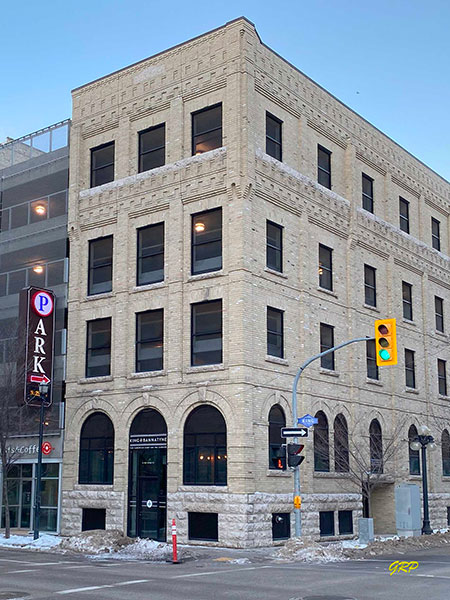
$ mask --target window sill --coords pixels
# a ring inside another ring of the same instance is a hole
[[[288,279],[288,277],[285,273],[277,271],[268,267],[264,267],[264,272],[280,277],[284,279]]]
[[[418,481],[422,481],[422,476],[419,474],[409,474],[409,479],[411,480]]]
[[[111,298],[115,295],[114,294],[111,290],[111,292],[100,293],[98,294],[86,295],[85,300],[86,301],[90,301],[107,298]]]
[[[446,339],[448,338],[448,334],[444,332],[437,330],[435,330],[435,334],[441,337]]]
[[[112,485],[114,484],[96,483],[78,483],[73,486],[73,491],[78,491],[85,490],[87,485],[88,486],[95,486],[95,491],[112,491],[114,486]]]
[[[441,481],[444,482],[450,482],[450,474],[448,475],[442,475],[441,477]]]
[[[383,387],[383,383],[381,381],[374,379],[370,378],[366,378],[366,382],[367,384],[376,386]]]
[[[291,475],[293,471],[284,470],[268,469],[266,473],[267,477],[282,477],[287,478],[291,477]]]
[[[369,305],[365,303],[363,305],[364,308],[372,311],[378,313],[380,313],[380,310],[375,306]]]
[[[186,371],[187,374],[202,372],[209,372],[220,371],[225,370],[225,367],[223,363],[219,363],[221,364],[206,365],[192,366],[187,368]]]
[[[138,286],[134,286],[131,291],[133,293],[150,290],[161,288],[165,286],[166,284],[165,280],[157,282]]]
[[[350,473],[348,472],[338,472],[332,471],[328,472],[322,471],[314,471],[313,474],[314,477],[326,479],[346,479],[350,478]]]
[[[159,370],[155,371],[141,372],[137,372],[131,373],[128,377],[128,379],[138,379],[150,377],[156,377],[165,375],[168,373],[164,370]]]
[[[195,274],[189,276],[188,278],[188,282],[212,278],[213,277],[218,277],[223,276],[224,273],[222,268],[220,270],[208,272],[207,273]]]
[[[334,297],[337,298],[339,298],[338,297],[337,293],[332,290],[329,290],[325,288],[319,286],[316,288],[317,290],[318,291]]]
[[[340,374],[334,370],[328,369],[321,367],[320,368],[319,372],[322,374],[327,375],[333,377],[340,377]]]
[[[438,394],[438,396],[440,400],[444,400],[448,401],[450,400],[450,396],[448,395]]]
[[[277,357],[269,355],[266,355],[265,360],[267,362],[268,362],[280,365],[289,366],[289,363],[287,359]]]
[[[223,492],[228,491],[228,484],[204,484],[206,483],[198,484],[183,484],[177,489],[181,492],[206,493]]]
[[[78,380],[78,384],[84,385],[82,384],[97,383],[113,381],[113,376],[111,375],[107,375],[109,376],[88,377],[82,378]]]
[[[417,388],[412,388],[406,387],[404,390],[405,393],[416,394],[414,395],[419,395],[419,390],[415,389]]]
[[[412,320],[408,320],[410,319],[403,318],[403,323],[414,326],[415,327],[418,325]]]

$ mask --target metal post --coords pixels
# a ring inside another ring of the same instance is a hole
[[[422,466],[422,473],[423,495],[423,519],[422,534],[428,535],[433,533],[430,525],[429,514],[428,497],[427,474],[426,452],[426,448],[427,444],[422,442],[421,450]]]
[[[34,510],[34,540],[39,538],[40,515],[41,501],[41,483],[42,461],[43,427],[44,429],[44,399],[41,395],[40,413],[39,432],[38,457],[36,479]]]

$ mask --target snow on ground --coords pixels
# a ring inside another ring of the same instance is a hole
[[[305,536],[300,539],[296,538],[290,539],[286,543],[275,555],[275,560],[289,561],[316,562],[324,563],[345,560],[342,550],[342,546],[339,542],[335,544],[330,544],[326,546],[314,541],[313,539]]]
[[[0,533],[0,547],[9,548],[21,548],[30,550],[49,550],[57,548],[61,542],[61,538],[58,536],[46,534],[41,534],[37,540],[33,540],[33,535],[11,535],[10,539],[5,539],[4,535]]]

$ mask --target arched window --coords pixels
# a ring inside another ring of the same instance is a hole
[[[103,413],[97,412],[88,417],[81,428],[80,443],[79,474],[79,484],[113,484],[114,448],[114,429],[110,418]]]
[[[442,434],[441,440],[442,448],[442,457],[443,475],[450,476],[450,437],[449,433],[446,428]]]
[[[419,450],[412,450],[410,447],[410,442],[414,440],[418,434],[417,429],[415,425],[410,425],[408,432],[408,438],[409,460],[409,473],[412,475],[420,475],[420,467]]]
[[[282,452],[282,445],[284,441],[281,437],[281,428],[286,426],[286,422],[285,415],[280,405],[276,404],[271,409],[269,413],[269,469],[273,469],[282,470],[286,468],[286,456]]]
[[[335,472],[349,472],[349,443],[347,422],[343,414],[338,414],[334,421],[334,456]]]
[[[370,424],[369,430],[370,444],[370,467],[372,473],[383,473],[383,455],[382,436],[382,432],[381,427],[377,419],[373,419]]]
[[[227,460],[226,427],[225,420],[219,411],[211,406],[204,405],[193,410],[186,421],[184,429],[184,484],[199,485],[227,485]]]
[[[329,472],[329,431],[327,418],[323,411],[318,411],[315,416],[318,420],[318,422],[314,427],[314,470],[316,471]]]

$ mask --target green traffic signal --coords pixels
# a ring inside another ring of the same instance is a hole
[[[379,355],[382,360],[389,360],[391,359],[391,355],[388,350],[384,349],[383,349],[379,351]]]

